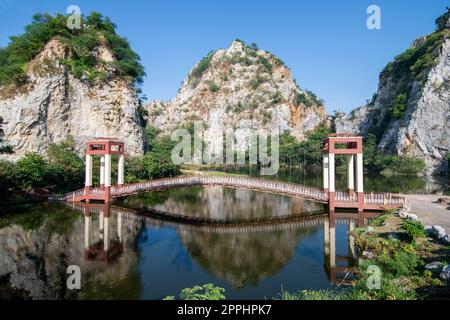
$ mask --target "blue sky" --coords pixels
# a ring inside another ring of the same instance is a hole
[[[194,64],[211,50],[227,47],[234,39],[239,38],[249,43],[256,42],[260,48],[278,55],[291,69],[300,86],[313,91],[326,102],[327,111],[339,110],[348,111],[364,103],[377,89],[379,72],[393,57],[406,49],[415,38],[433,31],[435,18],[444,12],[450,1],[438,0],[344,0],[340,1],[324,0],[307,1],[269,0],[146,0],[109,1],[101,0],[42,1],[0,0],[0,46],[7,45],[9,36],[22,33],[24,25],[30,22],[31,17],[35,12],[64,13],[69,5],[77,4],[85,15],[94,10],[110,17],[118,26],[118,33],[128,38],[134,50],[140,54],[147,76],[142,89],[149,99],[170,99],[175,96],[182,81]],[[375,4],[381,8],[382,30],[370,30],[366,28],[367,6]]]

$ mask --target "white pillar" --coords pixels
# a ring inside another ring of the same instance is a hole
[[[86,154],[85,174],[85,186],[90,187],[92,186],[92,157],[90,154]]]
[[[333,153],[329,153],[329,191],[331,192],[335,192],[335,154]]]
[[[349,155],[348,164],[348,189],[350,190],[354,190],[354,155]]]
[[[358,152],[356,161],[357,163],[357,178],[356,176],[357,184],[357,192],[359,193],[363,193],[363,154]]]
[[[325,189],[329,189],[329,157],[328,153],[324,153],[323,156],[323,188]]]
[[[85,249],[88,249],[90,246],[90,232],[91,216],[85,216],[85,223],[84,227],[85,229],[85,233],[84,237],[85,237],[84,241],[85,245]]]
[[[124,183],[124,156],[122,153],[120,156],[119,154],[118,169],[118,185],[123,185]]]
[[[103,154],[100,159],[100,185],[104,185],[105,183],[105,157]]]
[[[109,237],[109,217],[104,217],[104,237],[103,241],[104,247],[104,251],[108,251],[110,246]]]
[[[105,187],[110,187],[111,185],[111,156],[110,154],[106,154],[105,157]]]

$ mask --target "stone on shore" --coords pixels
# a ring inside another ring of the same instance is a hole
[[[441,272],[442,268],[443,268],[443,264],[439,261],[435,261],[430,263],[424,266],[427,271],[437,272]]]
[[[446,265],[448,266],[444,267],[442,271],[439,276],[441,280],[443,280],[449,282],[450,280],[450,265]]]

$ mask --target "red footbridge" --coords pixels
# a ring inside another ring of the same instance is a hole
[[[126,184],[119,186],[112,186],[110,190],[110,196],[111,200],[132,195],[166,189],[196,186],[220,186],[230,188],[251,190],[293,197],[297,197],[308,200],[328,204],[329,200],[329,193],[321,189],[287,182],[268,179],[224,175],[216,176],[206,176],[183,176],[170,178],[166,178],[131,184]],[[364,193],[364,210],[386,210],[399,207],[406,203],[405,198],[400,196],[389,193]],[[80,202],[85,201],[105,201],[105,189],[100,188],[80,189],[61,196],[53,196],[48,200],[55,201]],[[334,193],[335,207],[342,208],[358,208],[357,194],[343,191]]]
[[[360,212],[367,210],[387,210],[397,208],[406,204],[405,197],[389,193],[363,193],[363,147],[362,138],[349,134],[331,134],[323,142],[323,188],[317,188],[281,181],[243,176],[221,175],[214,176],[208,175],[195,175],[174,177],[129,184],[124,183],[124,161],[125,152],[124,143],[112,138],[100,138],[86,143],[86,179],[84,188],[61,196],[53,196],[48,199],[54,201],[83,202],[100,201],[108,204],[115,199],[141,193],[164,189],[195,186],[219,186],[231,188],[252,190],[305,199],[326,204],[331,212],[338,208],[346,209],[355,208]],[[347,191],[335,190],[335,156],[345,156],[347,160]],[[100,183],[98,187],[93,186],[93,156],[100,156]],[[111,180],[112,164],[112,156],[118,157],[117,184],[113,185]]]

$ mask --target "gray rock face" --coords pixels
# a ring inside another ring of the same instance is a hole
[[[107,83],[90,83],[83,79],[79,80],[68,73],[65,66],[59,63],[58,59],[63,57],[64,48],[58,40],[51,40],[43,51],[30,63],[27,72],[30,81],[26,88],[13,94],[7,94],[7,88],[0,88],[0,116],[5,122],[2,126],[4,133],[4,144],[14,147],[14,155],[1,155],[2,159],[16,160],[28,152],[46,153],[48,146],[52,143],[57,143],[69,137],[73,138],[79,151],[83,152],[84,142],[95,137],[116,137],[126,142],[126,151],[130,156],[142,155],[144,146],[144,136],[139,122],[138,107],[138,98],[134,88],[125,80],[114,78]],[[108,55],[105,48],[100,54],[107,59]]]
[[[195,66],[184,81],[176,97],[169,102],[154,101],[146,105],[148,113],[148,125],[162,130],[169,135],[173,129],[194,121],[199,121],[204,124],[205,130],[204,139],[207,145],[213,145],[220,133],[229,128],[236,130],[237,135],[246,136],[250,129],[259,129],[289,131],[296,137],[301,140],[306,132],[313,129],[325,120],[325,112],[323,104],[314,96],[310,92],[299,89],[292,77],[289,69],[277,58],[271,54],[262,50],[255,50],[238,41],[234,41],[229,48],[216,51],[210,58],[210,62],[207,68],[199,75],[198,69],[202,62]]]
[[[439,276],[441,280],[443,280],[449,282],[450,280],[450,265],[447,265],[442,271]]]
[[[440,226],[436,225],[432,226],[432,233],[436,238],[441,239],[445,238],[446,234],[445,229]]]
[[[365,135],[371,127],[375,126],[381,135],[378,147],[388,153],[410,155],[424,159],[427,165],[427,174],[438,174],[445,169],[444,157],[450,150],[450,39],[446,39],[442,45],[434,66],[428,73],[427,78],[424,84],[408,79],[402,79],[398,80],[388,73],[381,75],[376,98],[371,105],[364,106],[354,111],[349,115],[341,114],[337,115],[335,121],[335,128],[338,133],[348,132]],[[392,106],[394,100],[400,89],[405,86],[410,87],[409,96],[405,113],[401,118],[392,120],[384,126],[380,123]],[[415,46],[422,45],[424,38],[414,44]]]

